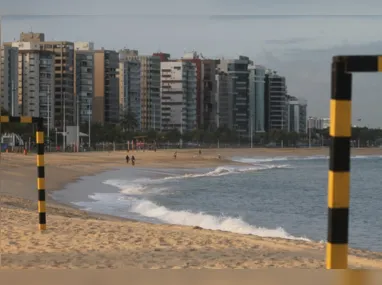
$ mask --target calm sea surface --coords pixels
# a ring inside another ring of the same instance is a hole
[[[215,169],[191,169],[187,170],[167,169],[125,168],[90,177],[85,177],[75,183],[68,185],[64,190],[55,192],[53,197],[60,201],[74,204],[83,209],[90,211],[131,218],[154,223],[165,223],[198,226],[209,229],[215,229],[262,236],[321,241],[326,240],[327,222],[327,182],[328,158],[323,156],[297,158],[293,157],[237,157],[232,159],[252,164],[251,165],[219,167]],[[382,156],[357,156],[352,159],[352,178],[350,216],[350,246],[377,251],[382,251],[382,179]]]

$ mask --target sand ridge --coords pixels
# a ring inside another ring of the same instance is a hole
[[[42,233],[37,230],[35,155],[2,154],[0,166],[1,246],[2,259],[1,268],[15,269],[30,268],[156,268],[268,268],[272,267],[295,268],[324,268],[324,244],[300,241],[257,237],[250,235],[242,235],[219,231],[204,230],[197,227],[191,227],[171,225],[156,225],[101,215],[95,215],[66,206],[49,199],[47,211],[47,231]],[[137,166],[170,168],[179,167],[215,167],[228,164],[228,158],[235,155],[246,156],[262,155],[277,156],[302,155],[327,155],[328,149],[283,149],[205,149],[200,157],[195,150],[178,150],[178,159],[172,159],[173,151],[158,150],[157,152],[135,152]],[[46,154],[46,179],[48,192],[58,189],[84,175],[94,175],[105,170],[127,166],[124,158],[126,152],[105,152],[99,153]],[[355,268],[382,268],[382,253],[377,253],[358,250],[350,250],[349,264]],[[352,155],[382,154],[381,149],[354,149]],[[217,158],[218,154],[222,156],[222,161]]]

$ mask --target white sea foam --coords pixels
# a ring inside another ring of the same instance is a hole
[[[193,178],[212,177],[216,177],[247,172],[252,172],[268,170],[275,169],[283,169],[292,168],[291,166],[286,164],[280,165],[270,165],[261,164],[257,165],[254,165],[250,167],[234,167],[224,166],[218,167],[211,171],[203,173],[185,173],[187,174],[169,176],[161,178],[154,179],[146,178],[140,178],[130,181],[123,180],[117,179],[107,180],[102,183],[116,187],[121,189],[121,193],[138,195],[143,194],[148,190],[148,185],[161,184],[173,180],[177,180]]]
[[[179,211],[171,210],[163,206],[158,205],[150,201],[143,199],[127,198],[129,199],[117,198],[113,195],[96,193],[88,196],[90,199],[103,202],[105,207],[123,207],[123,209],[141,216],[157,220],[163,223],[192,226],[198,226],[205,229],[226,231],[235,233],[255,235],[261,237],[265,237],[289,239],[307,241],[311,241],[307,238],[303,237],[295,237],[286,232],[283,228],[279,227],[272,229],[263,228],[248,224],[239,217],[217,216],[210,215],[202,212],[196,213],[189,211]],[[81,206],[88,206],[88,204],[81,203]]]
[[[252,164],[257,163],[279,162],[280,161],[292,161],[301,160],[299,161],[306,160],[325,160],[329,159],[329,156],[321,155],[318,155],[314,156],[290,156],[268,157],[233,157],[232,160],[233,161]],[[375,159],[382,158],[382,156],[380,155],[358,155],[350,157],[353,159]]]
[[[226,231],[243,234],[249,234],[264,237],[268,237],[300,240],[309,241],[309,239],[302,237],[295,237],[286,232],[283,228],[279,227],[274,229],[263,228],[248,224],[239,217],[215,216],[201,212],[197,213],[185,210],[181,211],[172,210],[148,200],[143,195],[152,193],[159,194],[161,193],[166,194],[169,189],[164,187],[158,188],[156,184],[161,184],[167,181],[196,178],[209,177],[217,177],[226,175],[269,170],[282,168],[291,168],[291,166],[284,164],[280,165],[274,164],[259,164],[248,167],[226,166],[217,167],[216,169],[203,173],[188,173],[181,175],[175,175],[157,179],[140,178],[130,181],[119,179],[107,180],[102,183],[112,186],[117,187],[124,196],[120,196],[114,204],[107,198],[99,194],[90,195],[89,198],[105,203],[107,207],[117,206],[121,207],[123,202],[123,210],[131,213],[136,214],[145,218],[150,218],[163,223],[193,226],[198,226],[205,229],[218,230]]]
[[[283,228],[279,227],[275,229],[260,228],[249,224],[243,221],[241,218],[227,217],[222,216],[218,217],[200,212],[201,213],[194,213],[187,211],[173,211],[163,206],[159,206],[150,201],[144,200],[142,201],[137,201],[133,202],[130,211],[146,217],[155,218],[170,224],[177,224],[191,226],[198,226],[205,229],[227,231],[242,234],[250,234],[262,237],[269,237],[310,241],[309,239],[301,237],[295,237],[287,233]]]
[[[291,168],[291,166],[289,165],[255,165],[257,166],[247,167],[232,167],[224,166],[218,167],[215,169],[206,173],[188,174],[181,175],[175,176],[171,176],[163,178],[163,180],[173,180],[190,178],[209,177],[215,177],[241,173],[246,172],[252,172],[266,170],[274,169]]]
[[[137,183],[137,181],[130,182],[125,180],[111,179],[113,180],[107,180],[103,182],[104,184],[108,185],[113,186],[120,189],[120,193],[127,195],[131,195],[138,196],[136,195],[161,194],[165,194],[166,191],[169,190],[167,187],[148,187],[148,185],[140,184]],[[147,180],[148,183],[151,180]],[[143,181],[142,179],[141,182]]]

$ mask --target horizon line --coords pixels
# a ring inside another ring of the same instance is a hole
[[[71,17],[174,17],[203,18],[218,19],[222,18],[233,19],[245,19],[268,18],[337,18],[374,18],[378,17],[382,18],[382,14],[164,14],[156,13],[152,14],[148,13],[144,14],[113,13],[91,14],[80,13],[66,14],[47,13],[45,14],[21,13],[19,14],[5,14],[0,16],[4,20],[18,20],[14,18],[32,18]]]

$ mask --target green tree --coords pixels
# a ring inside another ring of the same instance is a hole
[[[232,130],[230,129],[226,126],[221,126],[223,127],[219,127],[215,132],[215,135],[216,139],[222,142],[227,143],[233,143],[237,141],[238,140],[238,136],[235,130]]]
[[[146,136],[147,134],[147,140],[150,142],[157,141],[158,139],[158,137],[160,137],[159,133],[154,130],[155,129],[151,129],[147,132]]]
[[[122,115],[120,120],[120,124],[123,130],[126,131],[126,130],[130,132],[130,131],[134,131],[138,128],[139,124],[136,114],[130,110],[126,110]]]
[[[191,132],[192,137],[192,141],[195,142],[199,142],[197,143],[203,142],[205,133],[206,132],[202,129],[196,129]]]
[[[169,131],[167,132],[166,132],[164,136],[166,141],[174,142],[178,142],[180,140],[182,136],[179,130],[177,129],[173,129]]]

